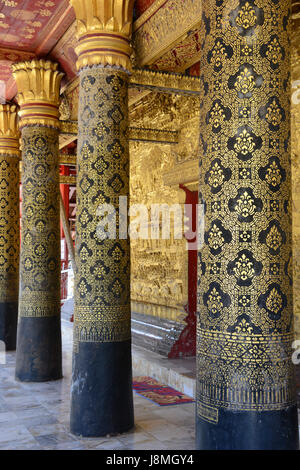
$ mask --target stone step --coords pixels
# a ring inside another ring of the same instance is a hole
[[[152,351],[147,350],[137,345],[133,345],[132,352],[133,376],[149,376],[154,378],[163,384],[168,385],[181,392],[191,397],[195,397],[196,369],[196,361],[195,357],[175,359],[169,359],[158,354]]]

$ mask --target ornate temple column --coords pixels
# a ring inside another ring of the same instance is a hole
[[[198,323],[197,328],[197,444],[199,449],[298,449],[298,433],[291,345],[293,340],[292,259],[291,230],[290,127],[289,0],[210,0],[203,3],[201,75],[203,94],[200,125],[203,154],[200,169],[200,203],[205,203],[205,244],[199,255]]]
[[[19,249],[20,241],[19,218],[19,161],[20,157],[19,144],[19,131],[17,121],[17,110],[15,105],[0,105],[0,340],[5,342],[6,350],[15,350],[16,346],[17,321],[18,313],[19,269]]]
[[[58,117],[59,92],[62,75],[57,69],[57,64],[43,60],[34,60],[13,65],[13,75],[16,81],[20,108],[20,126],[22,137],[22,225],[20,264],[20,281],[19,314],[16,367],[16,378],[22,381],[46,381],[58,379],[62,377],[60,313],[60,225],[58,147],[59,124]]]
[[[78,132],[76,248],[74,339],[73,374],[71,409],[71,432],[85,436],[98,436],[128,431],[133,425],[130,311],[130,244],[125,235],[119,234],[119,225],[113,238],[101,239],[97,230],[101,219],[97,214],[102,204],[113,204],[119,216],[119,196],[129,196],[128,101],[128,81],[130,66],[130,37],[133,0],[123,0],[116,2],[112,0],[70,0],[76,14],[78,31],[77,62],[80,78]]]

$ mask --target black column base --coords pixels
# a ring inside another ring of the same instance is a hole
[[[132,385],[131,341],[110,343],[84,342],[79,343],[79,352],[73,354],[73,377],[71,391],[71,433],[85,437],[100,437],[109,434],[119,434],[130,430],[134,425]]]
[[[219,409],[219,417],[218,424],[210,423],[198,417],[197,418],[196,445],[198,450],[299,450],[299,444],[297,410],[297,406],[292,406],[283,410],[277,411],[269,411],[257,412],[253,411],[245,412],[239,412]]]
[[[0,340],[4,342],[6,347],[6,351],[14,351],[16,348],[17,326],[18,310],[18,302],[0,302]]]
[[[21,317],[19,321],[18,330],[16,368],[16,379],[26,382],[41,382],[55,380],[62,378],[62,356],[60,316],[54,316],[50,317]]]

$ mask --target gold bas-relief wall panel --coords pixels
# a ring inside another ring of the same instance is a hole
[[[140,228],[150,235],[147,239],[131,239],[131,288],[132,310],[138,313],[146,314],[177,321],[183,321],[185,313],[183,308],[187,301],[187,252],[185,239],[174,239],[174,225],[171,215],[170,234],[170,239],[151,239],[150,212],[151,204],[166,204],[170,205],[184,203],[184,192],[177,187],[164,186],[163,175],[174,167],[175,160],[172,145],[164,145],[134,142],[130,144],[130,158],[131,162],[130,179],[131,206],[135,204],[144,204],[148,211],[148,221],[145,226],[141,224]],[[131,222],[138,219],[139,211],[131,216]]]
[[[292,94],[291,101],[291,146],[292,168],[292,195],[293,203],[292,207],[293,225],[293,267],[294,271],[293,280],[294,308],[294,316],[295,338],[300,340],[300,139],[299,135],[300,123],[300,18],[293,16],[292,51],[291,57],[292,67],[292,71],[291,90]]]
[[[298,133],[300,126],[300,86],[296,87],[295,81],[291,84],[294,85],[295,89],[292,88],[291,128],[292,134],[292,144],[291,148],[292,152],[292,192],[293,204],[292,208],[293,220],[293,261],[294,275],[293,279],[294,301],[294,311],[295,333],[296,338],[300,338],[300,141]]]

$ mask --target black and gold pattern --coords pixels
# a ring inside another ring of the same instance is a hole
[[[22,172],[22,238],[20,272],[20,288],[19,311],[20,317],[50,317],[60,315],[60,246],[59,193],[58,146],[58,130],[41,126],[29,126],[22,129],[22,157],[23,161]]]
[[[5,154],[0,152],[0,303],[5,302],[18,302],[19,280],[19,249],[20,241],[19,218],[19,155]]]
[[[289,150],[290,119],[289,114],[289,1],[261,0],[203,1],[203,9],[201,77],[205,93],[201,105],[201,123],[200,127],[203,156],[201,163],[200,190],[205,202],[205,243],[199,255],[198,324],[198,380],[197,387],[198,415],[207,421],[218,423],[219,409],[242,411],[281,410],[295,402],[291,356],[291,342],[293,338],[291,270],[286,269],[291,263],[291,220],[289,212],[291,194]]]
[[[75,280],[75,326],[74,343],[76,351],[79,342],[118,342],[130,339],[130,250],[129,239],[119,239],[118,226],[115,239],[101,240],[97,234],[97,225],[101,222],[96,210],[103,204],[111,204],[116,208],[118,222],[119,195],[129,196],[129,162],[127,129],[128,125],[128,107],[127,100],[128,74],[114,69],[91,68],[80,72],[80,93],[79,116],[77,200],[76,247],[77,270]]]

